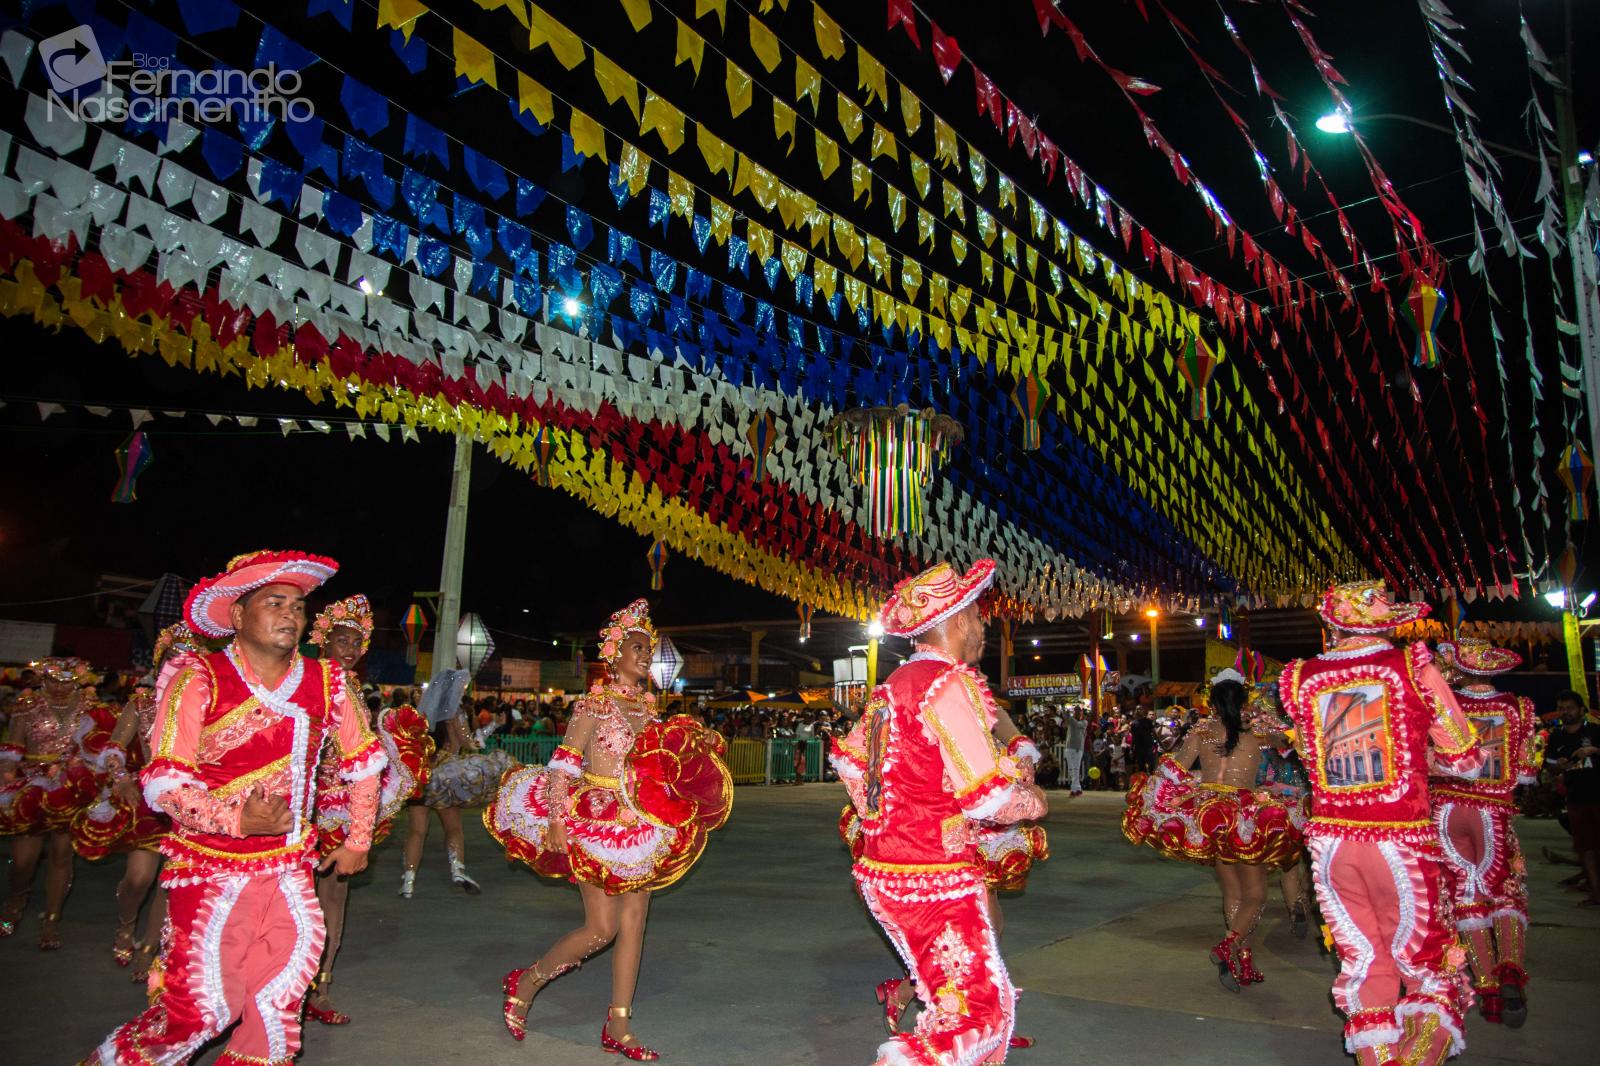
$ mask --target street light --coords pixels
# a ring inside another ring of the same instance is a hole
[[[1364,124],[1382,120],[1402,122],[1434,130],[1455,137],[1457,132],[1449,126],[1413,116],[1394,113],[1375,113],[1359,115],[1360,122]],[[1355,117],[1348,111],[1340,110],[1322,115],[1315,122],[1316,128],[1325,133],[1336,135],[1350,134],[1356,130]],[[1498,153],[1539,162],[1542,158],[1538,153],[1480,138],[1480,143]]]
[[[1160,611],[1153,605],[1146,609],[1144,613],[1150,624],[1151,658],[1151,677],[1154,688],[1158,692],[1161,681],[1159,643],[1159,623]],[[1154,705],[1159,708],[1159,697],[1154,697]]]
[[[884,635],[884,628],[880,620],[876,617],[866,625],[866,634],[869,638],[867,648],[867,689],[870,693],[875,687],[877,680],[879,641]]]

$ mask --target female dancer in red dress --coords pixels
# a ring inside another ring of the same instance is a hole
[[[635,1061],[656,1060],[660,1054],[638,1042],[630,1023],[651,891],[670,885],[686,874],[704,850],[707,834],[723,825],[731,808],[732,788],[722,738],[683,714],[658,721],[654,695],[645,689],[655,637],[644,599],[615,614],[602,632],[601,654],[611,677],[578,701],[565,738],[545,768],[523,767],[506,774],[496,801],[484,810],[484,824],[512,859],[523,861],[539,874],[576,881],[584,904],[585,923],[562,938],[530,967],[513,970],[504,977],[504,1021],[514,1039],[523,1040],[530,1002],[543,987],[613,942],[611,1008],[601,1032],[601,1047]]]
[[[1168,857],[1214,866],[1222,891],[1227,935],[1209,953],[1223,987],[1232,992],[1265,979],[1254,966],[1249,940],[1266,905],[1269,871],[1299,860],[1305,847],[1303,810],[1298,804],[1276,800],[1269,791],[1255,789],[1264,741],[1248,729],[1242,718],[1248,695],[1243,676],[1229,668],[1213,678],[1209,702],[1216,715],[1192,727],[1179,749],[1162,757],[1155,775],[1136,775],[1128,793],[1122,830],[1131,843],[1147,843]],[[1201,770],[1197,779],[1189,770],[1197,760]]]
[[[116,888],[118,924],[111,952],[118,966],[131,967],[130,978],[135,984],[147,982],[160,951],[167,908],[166,890],[157,886],[145,920],[143,937],[135,935],[139,914],[161,869],[160,842],[170,830],[170,819],[148,807],[138,786],[138,771],[151,760],[150,732],[155,716],[154,683],[165,660],[175,653],[211,651],[210,647],[182,621],[164,628],[155,639],[151,673],[140,682],[118,719],[110,738],[114,749],[107,753],[112,772],[97,801],[76,815],[71,826],[74,851],[91,862],[115,853],[126,853],[125,871]]]
[[[116,712],[93,701],[84,689],[96,680],[88,663],[78,658],[48,658],[34,665],[42,679],[42,693],[23,700],[11,718],[7,742],[0,745],[0,772],[6,776],[0,791],[0,834],[12,834],[10,892],[0,909],[0,937],[12,936],[27,904],[38,861],[48,844],[46,883],[46,910],[41,917],[40,950],[55,950],[62,946],[59,930],[60,912],[72,883],[74,861],[70,825],[79,812],[94,801],[106,774],[110,734],[116,723]]]
[[[371,722],[372,713],[359,691],[357,666],[368,650],[373,629],[372,613],[367,597],[357,594],[329,605],[314,619],[309,640],[321,649],[321,655],[340,664],[350,684],[350,707]],[[349,881],[332,871],[319,874],[316,890],[327,931],[321,966],[306,1001],[306,1017],[326,1025],[349,1024],[351,1017],[334,1007],[329,993],[334,963],[341,945],[349,894]],[[387,838],[393,818],[416,787],[415,766],[424,747],[432,748],[424,724],[420,736],[412,730],[395,736],[378,729],[374,732],[389,759],[380,777],[379,804],[372,835],[373,846]],[[324,860],[344,844],[351,817],[349,785],[339,779],[336,760],[325,757],[319,768],[317,819],[320,855]]]

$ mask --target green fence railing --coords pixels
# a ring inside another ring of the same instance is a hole
[[[560,742],[560,738],[546,736],[527,736],[495,735],[486,738],[486,747],[490,750],[504,750],[521,763],[542,765],[547,763]]]

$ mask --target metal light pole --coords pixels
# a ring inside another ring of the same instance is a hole
[[[1590,456],[1600,454],[1600,351],[1595,350],[1595,336],[1600,324],[1594,321],[1591,297],[1597,283],[1597,266],[1593,250],[1584,239],[1585,229],[1581,224],[1584,208],[1584,197],[1580,182],[1577,139],[1573,113],[1571,13],[1570,3],[1567,8],[1566,52],[1554,63],[1560,84],[1555,94],[1558,157],[1556,164],[1563,195],[1567,249],[1573,277],[1575,312],[1590,434]]]
[[[1161,680],[1159,640],[1159,612],[1154,606],[1146,610],[1145,615],[1149,619],[1151,651],[1151,672],[1152,684],[1155,691],[1159,691]],[[1159,708],[1159,697],[1152,693],[1153,707]]]
[[[457,644],[461,602],[461,589],[468,510],[468,503],[473,441],[467,433],[458,433],[456,438],[444,551],[441,567],[439,608],[433,647],[433,673],[457,666]]]

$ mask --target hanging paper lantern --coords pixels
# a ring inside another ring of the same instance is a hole
[[[1216,366],[1223,358],[1221,346],[1214,341],[1210,341],[1192,332],[1188,338],[1178,365],[1179,372],[1191,388],[1191,419],[1204,421],[1210,417],[1206,389]]]
[[[964,439],[964,429],[956,420],[927,408],[917,412],[903,404],[898,407],[856,408],[836,416],[828,426],[835,450],[841,455],[858,484],[867,488],[868,527],[875,537],[922,532],[924,516],[924,491],[936,470],[948,462],[952,447]]]
[[[668,559],[667,549],[665,543],[658,539],[653,542],[647,552],[647,558],[651,571],[651,590],[660,591],[664,585],[663,571]]]
[[[535,483],[544,486],[549,486],[549,463],[552,443],[550,426],[541,426],[532,439],[533,462],[531,470]]]
[[[1460,599],[1452,594],[1446,602],[1446,616],[1448,620],[1450,638],[1454,640],[1458,638],[1460,634],[1464,612]]]
[[[1448,303],[1448,297],[1443,291],[1419,279],[1413,285],[1405,301],[1403,311],[1418,336],[1413,351],[1413,362],[1416,366],[1432,369],[1442,361],[1437,342],[1436,332],[1443,320]]]
[[[1563,451],[1556,474],[1568,491],[1568,521],[1585,521],[1589,518],[1588,488],[1593,476],[1593,462],[1578,442],[1573,442]]]
[[[811,633],[811,621],[814,609],[810,603],[802,603],[797,606],[796,612],[800,622],[799,639],[802,643],[810,639]]]
[[[1242,647],[1235,660],[1234,668],[1252,683],[1259,683],[1264,679],[1266,671],[1266,664],[1264,655],[1258,651]]]
[[[420,605],[414,603],[408,607],[403,617],[401,626],[406,642],[406,664],[414,666],[417,662],[418,650],[423,636],[429,626],[424,612]]]
[[[654,649],[649,669],[649,675],[658,688],[665,691],[670,689],[681,671],[684,661],[682,656],[669,636],[660,633]]]
[[[456,639],[456,650],[458,665],[475,677],[485,662],[493,655],[495,644],[487,626],[477,614],[469,612],[461,617]]]
[[[131,434],[115,451],[119,472],[119,477],[111,496],[112,503],[132,503],[136,498],[136,484],[139,477],[153,461],[153,450],[145,433],[141,429]]]
[[[775,440],[777,429],[776,421],[770,412],[763,412],[754,419],[748,428],[746,435],[752,450],[754,462],[754,479],[759,481],[764,478],[766,470],[766,460]]]
[[[1216,630],[1218,639],[1223,640],[1229,640],[1232,636],[1234,619],[1232,608],[1226,603],[1219,604],[1218,618]]]
[[[1011,394],[1011,398],[1023,420],[1023,437],[1022,446],[1024,450],[1038,450],[1041,445],[1040,420],[1050,395],[1050,389],[1041,374],[1030,374],[1019,378]]]

